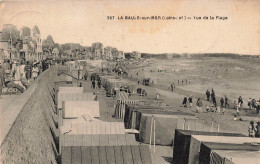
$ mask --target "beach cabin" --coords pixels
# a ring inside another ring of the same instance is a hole
[[[190,149],[191,136],[194,135],[213,136],[225,136],[242,137],[246,137],[245,135],[238,133],[232,133],[214,132],[200,131],[186,130],[176,129],[175,132],[174,142],[173,147],[174,147],[173,152],[173,163],[176,164],[187,164],[189,163]]]

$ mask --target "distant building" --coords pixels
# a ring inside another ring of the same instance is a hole
[[[96,59],[101,59],[101,58],[104,53],[104,48],[102,43],[96,42],[97,43],[93,43],[91,47],[92,51],[93,55],[92,53],[93,57],[91,58]]]
[[[55,59],[61,58],[59,56],[59,52],[58,48],[54,48],[52,52],[52,57],[57,58]]]
[[[104,50],[104,55],[103,59],[109,60],[113,60],[113,49],[115,48],[111,47],[105,47]]]
[[[123,51],[118,51],[118,57],[116,57],[120,60],[124,60],[125,59],[125,55]]]
[[[42,43],[42,41],[39,28],[36,26],[34,26],[32,32],[33,30],[33,34],[32,39],[34,44],[35,50],[35,56],[34,60],[38,61],[43,59]]]
[[[24,26],[24,28],[23,26],[20,30],[21,39],[26,39],[30,37],[31,36],[31,32],[30,28]]]
[[[133,51],[130,55],[132,56],[130,57],[137,59],[141,59],[141,53],[136,51]]]

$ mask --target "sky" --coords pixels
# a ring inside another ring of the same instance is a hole
[[[19,30],[23,26],[33,27],[36,24],[40,29],[43,40],[50,34],[56,43],[80,43],[81,45],[88,46],[95,42],[100,42],[107,46],[112,46],[118,49],[126,52],[137,51],[149,53],[232,53],[256,55],[260,55],[260,0],[227,0],[223,1],[217,0],[179,0],[175,1],[169,0],[163,0],[159,1],[151,0],[133,0],[129,1],[121,0],[90,0],[86,1],[80,0],[57,0],[37,1],[18,0],[14,1],[5,1],[0,3],[0,27],[4,24],[15,24]],[[155,16],[190,17],[193,19],[187,20],[117,20],[122,16]],[[227,20],[213,19],[215,20],[195,20],[193,16],[200,17],[208,16],[217,17],[227,17]],[[114,20],[108,20],[106,16],[114,16]]]

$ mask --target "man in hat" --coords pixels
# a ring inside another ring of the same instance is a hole
[[[254,127],[254,123],[255,122],[251,121],[249,127],[248,126],[249,137],[255,137],[256,129],[255,125]]]
[[[192,94],[188,99],[189,105],[191,109],[192,107]]]
[[[207,101],[209,101],[210,95],[210,93],[207,89],[206,93]]]

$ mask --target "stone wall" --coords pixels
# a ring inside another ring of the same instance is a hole
[[[11,163],[34,163],[32,164],[40,163],[44,163],[48,164],[53,163],[57,163],[56,159],[57,155],[57,151],[58,131],[55,124],[56,120],[54,103],[53,80],[56,73],[55,68],[50,68],[41,75],[36,82],[38,85],[36,89],[26,103],[17,118],[8,134],[3,142],[1,146],[1,157],[2,163],[10,164]]]

